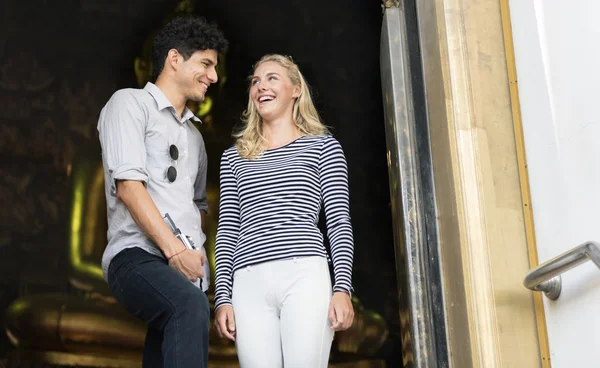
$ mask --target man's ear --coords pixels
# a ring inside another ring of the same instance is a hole
[[[169,66],[170,69],[174,70],[178,70],[180,61],[183,61],[181,54],[175,49],[171,49],[168,53],[165,62],[165,66]]]

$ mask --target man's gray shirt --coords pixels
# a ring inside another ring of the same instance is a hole
[[[116,180],[134,180],[143,182],[162,216],[168,213],[181,231],[192,238],[198,248],[204,249],[205,235],[201,229],[200,210],[207,211],[206,188],[207,157],[204,142],[200,133],[190,120],[200,121],[189,109],[185,108],[182,119],[178,118],[175,109],[158,87],[150,82],[142,89],[123,89],[116,92],[102,109],[98,124],[105,178],[105,194],[107,202],[108,231],[107,235],[108,243],[102,259],[102,269],[106,280],[112,258],[125,248],[138,247],[157,256],[164,257],[157,245],[138,227],[124,203],[117,198],[116,187]],[[176,166],[177,178],[173,183],[169,182],[166,173],[169,166]],[[203,290],[207,290],[209,283],[208,261],[204,267],[205,277],[202,282]],[[176,162],[170,158],[169,149],[172,144],[178,148],[179,156]]]

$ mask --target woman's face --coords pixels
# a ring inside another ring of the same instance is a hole
[[[261,64],[257,67],[251,80],[250,96],[263,120],[267,122],[282,118],[292,117],[293,105],[300,92],[300,85],[293,85],[288,75],[287,70],[277,62],[269,61]]]

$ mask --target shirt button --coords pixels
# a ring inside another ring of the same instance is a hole
[[[188,180],[189,180],[189,176],[186,176],[185,179]]]
[[[198,228],[198,226],[196,225],[194,225],[194,229],[197,230]]]

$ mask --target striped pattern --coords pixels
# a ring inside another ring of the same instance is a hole
[[[323,243],[323,236],[317,226],[322,202],[325,210],[327,232],[329,240],[335,280],[334,291],[352,291],[351,280],[353,256],[353,236],[350,220],[347,164],[339,142],[331,136],[314,136],[300,138],[283,147],[265,151],[260,158],[253,160],[241,158],[234,147],[225,151],[222,157],[220,169],[220,210],[215,252],[216,258],[215,307],[231,303],[232,275],[237,269],[263,262],[307,256],[320,256],[329,258]]]

